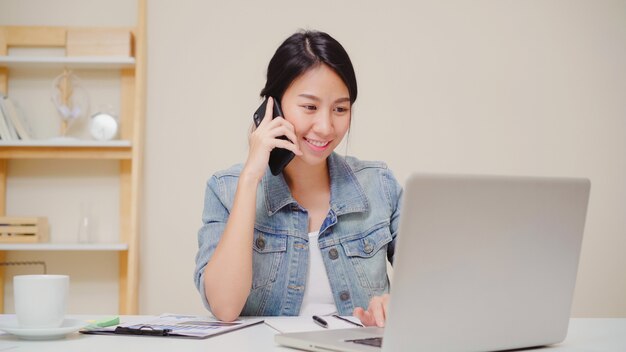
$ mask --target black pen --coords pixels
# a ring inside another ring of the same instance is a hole
[[[328,323],[322,318],[318,316],[315,315],[311,317],[313,318],[313,319],[316,324],[324,328],[328,328]]]
[[[363,325],[352,321],[346,318],[344,318],[336,314],[331,315],[335,318],[339,319],[346,322],[359,327],[363,327]]]

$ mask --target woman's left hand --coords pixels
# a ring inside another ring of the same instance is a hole
[[[388,304],[390,296],[389,294],[385,294],[381,296],[376,296],[371,299],[367,311],[360,307],[355,308],[353,312],[353,316],[358,317],[364,326],[373,326],[384,327],[386,319]]]

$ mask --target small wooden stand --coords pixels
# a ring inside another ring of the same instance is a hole
[[[0,243],[28,243],[47,242],[49,238],[49,229],[48,222],[46,217],[0,217]]]

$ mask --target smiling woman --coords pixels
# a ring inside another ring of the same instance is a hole
[[[266,84],[260,95],[268,98],[264,117],[250,136],[250,147],[246,162],[214,174],[207,183],[202,227],[199,232],[199,248],[196,259],[195,282],[205,305],[220,320],[234,320],[240,315],[298,315],[355,314],[367,325],[384,325],[389,282],[386,270],[387,261],[393,262],[397,233],[401,187],[384,163],[339,156],[333,152],[350,128],[352,106],[356,100],[357,90],[356,78],[350,58],[340,43],[326,33],[314,31],[297,32],[283,42],[269,63]],[[277,175],[272,175],[268,167],[269,154],[276,148],[283,148],[295,153],[295,158]],[[284,115],[272,118],[273,106],[279,102]]]
[[[294,128],[296,139],[295,143],[303,154],[287,166],[289,176],[289,170],[306,168],[300,164],[315,165],[324,163],[326,159],[342,140],[348,130],[350,123],[350,100],[347,87],[336,72],[323,63],[310,69],[294,80],[283,96],[281,102],[285,116],[284,117]]]

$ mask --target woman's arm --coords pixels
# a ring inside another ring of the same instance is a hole
[[[223,233],[215,250],[204,270],[204,279],[205,293],[213,314],[220,320],[231,321],[238,317],[245,303],[250,292],[253,272],[252,263],[253,250],[252,246],[254,226],[256,214],[256,202],[257,188],[266,171],[270,153],[276,147],[288,149],[298,155],[303,155],[295,143],[277,138],[284,135],[292,141],[296,140],[294,129],[292,125],[281,117],[272,119],[273,99],[269,98],[264,118],[256,129],[250,136],[250,150],[244,167],[240,174],[232,208]]]
[[[204,277],[205,293],[214,315],[220,320],[229,321],[235,320],[239,315],[249,295],[252,279],[252,243],[256,206],[256,192],[259,181],[253,177],[241,174],[239,180],[232,209],[225,229],[212,257],[207,264],[204,270]]]
[[[390,218],[390,230],[393,240],[389,243],[387,251],[388,258],[391,264],[393,264],[395,252],[395,246],[398,234],[399,220],[401,209],[403,191],[401,186],[397,181],[390,170],[385,174],[388,181],[387,185],[390,189],[389,193],[394,195],[391,200],[390,208],[392,211]],[[384,327],[386,320],[388,306],[390,294],[384,294],[381,296],[374,296],[370,301],[367,310],[361,307],[354,308],[353,315],[356,317],[366,326],[373,326]]]

